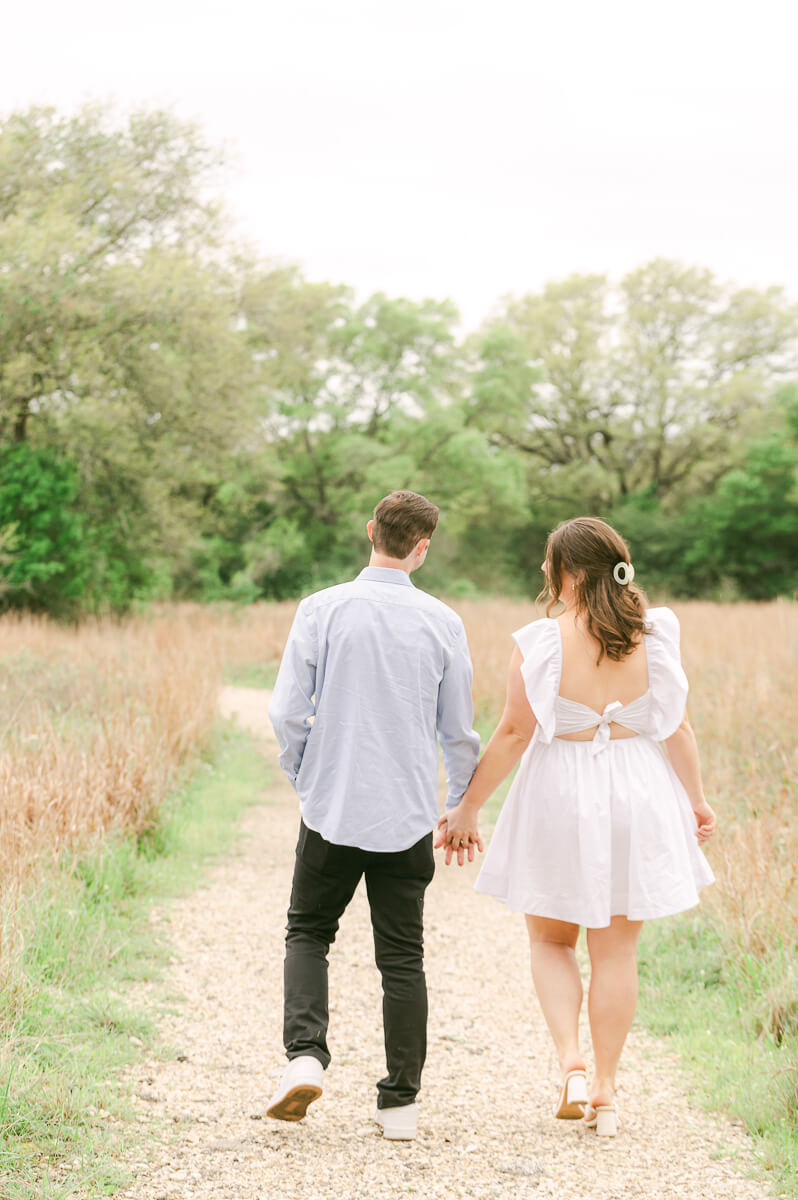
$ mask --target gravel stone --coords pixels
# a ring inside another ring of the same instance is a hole
[[[147,1147],[145,1164],[141,1147],[128,1153],[133,1182],[120,1194],[128,1200],[443,1200],[671,1200],[767,1200],[768,1185],[752,1177],[756,1157],[744,1130],[689,1104],[677,1059],[665,1044],[634,1027],[621,1061],[618,1098],[622,1124],[617,1139],[599,1139],[578,1122],[557,1121],[550,1116],[558,1085],[557,1062],[531,985],[524,919],[472,890],[476,867],[439,867],[426,901],[426,960],[430,1000],[429,1046],[420,1103],[419,1138],[409,1143],[385,1141],[372,1121],[378,1080],[384,1073],[379,976],[374,965],[370,921],[362,885],[344,916],[330,959],[330,1067],[325,1074],[324,1093],[301,1123],[282,1123],[262,1117],[285,1064],[281,1040],[283,939],[298,822],[296,796],[275,768],[267,803],[251,808],[244,819],[238,853],[210,870],[202,887],[158,917],[167,921],[174,958],[163,980],[133,985],[136,1002],[149,1010],[165,1045],[181,1047],[180,1059],[148,1059],[126,1072],[141,1099],[134,1116]],[[270,761],[276,757],[266,714],[268,694],[258,689],[224,688],[220,707],[262,738]]]

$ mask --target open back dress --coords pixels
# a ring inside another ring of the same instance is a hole
[[[608,925],[615,914],[637,921],[674,914],[698,904],[698,891],[715,879],[696,838],[696,819],[685,791],[660,744],[678,729],[684,715],[688,685],[680,660],[678,619],[668,607],[647,610],[644,640],[648,669],[647,692],[625,706],[614,700],[601,713],[559,695],[562,666],[562,640],[558,621],[547,618],[537,620],[512,634],[523,655],[521,668],[525,691],[538,724],[503,806],[475,886],[517,911],[598,928]],[[592,741],[567,740],[557,735],[595,728]],[[637,735],[610,738],[613,721]]]

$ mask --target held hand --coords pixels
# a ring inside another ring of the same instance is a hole
[[[483,845],[478,829],[477,812],[466,806],[462,802],[445,813],[438,822],[438,837],[434,845],[436,849],[445,845],[445,865],[449,865],[456,853],[458,865],[464,865],[466,853],[469,862],[473,862],[475,846],[482,853]]]
[[[713,810],[704,799],[699,804],[692,806],[696,817],[697,825],[696,835],[700,845],[705,842],[714,834],[716,827],[716,816]]]

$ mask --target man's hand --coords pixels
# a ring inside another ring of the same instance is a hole
[[[478,828],[478,811],[466,805],[462,802],[445,813],[438,822],[438,837],[434,845],[435,849],[445,846],[445,865],[449,865],[456,853],[458,865],[463,866],[467,855],[469,862],[473,862],[475,846],[481,853],[484,847]]]

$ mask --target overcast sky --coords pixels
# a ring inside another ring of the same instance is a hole
[[[601,271],[616,276],[658,254],[708,266],[741,284],[781,284],[798,300],[798,81],[796,77],[798,6],[793,0],[659,0],[456,0],[76,0],[42,0],[22,6],[6,1],[0,25],[0,113],[42,102],[70,111],[87,98],[114,101],[121,107],[165,105],[200,122],[211,140],[229,145],[232,161],[223,181],[225,198],[239,228],[270,258],[297,260],[311,278],[353,284],[358,291],[454,298],[469,326],[479,322],[503,294],[530,290],[573,272]]]

